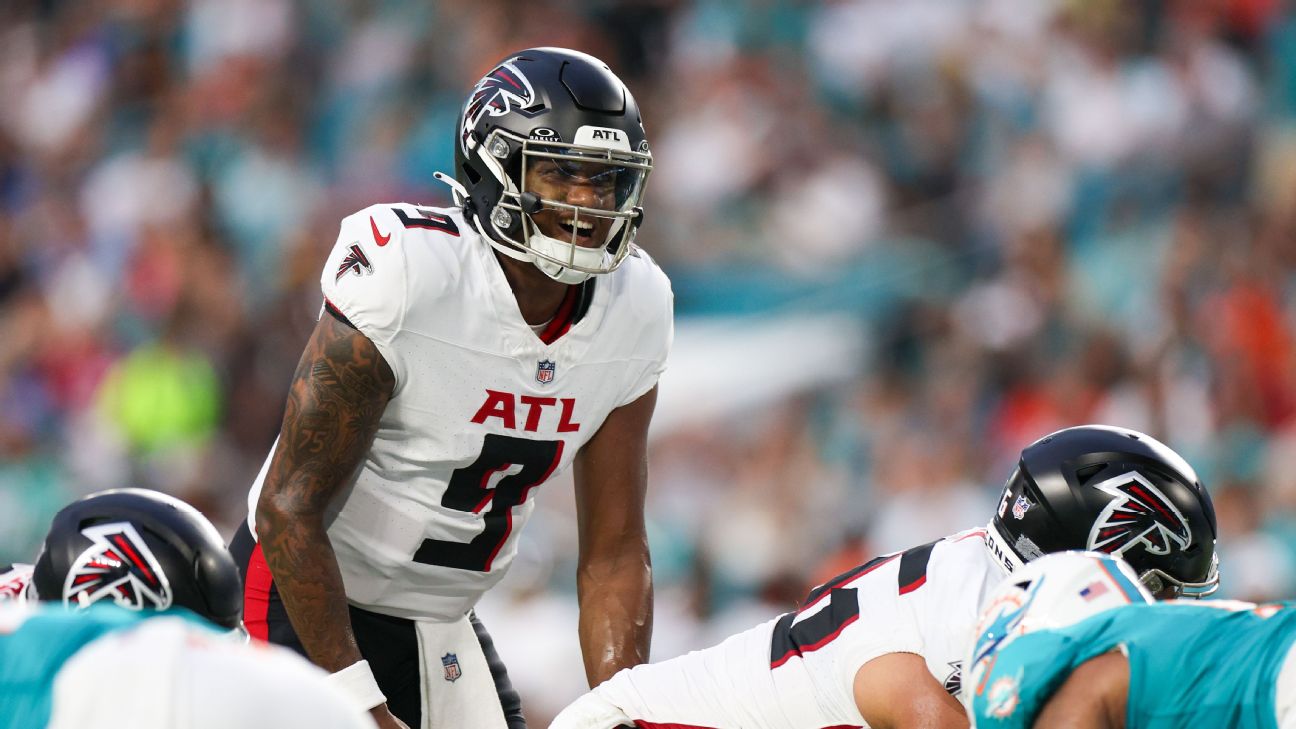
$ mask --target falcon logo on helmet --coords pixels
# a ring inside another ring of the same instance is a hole
[[[1184,515],[1145,477],[1136,471],[1131,471],[1098,483],[1095,487],[1113,496],[1092,526],[1087,543],[1087,549],[1120,556],[1136,545],[1141,545],[1152,555],[1167,555],[1176,547],[1179,551],[1186,550],[1192,543],[1192,534]]]
[[[510,60],[502,63],[480,80],[473,90],[466,105],[461,124],[460,140],[463,153],[468,154],[471,133],[483,116],[487,114],[494,117],[502,116],[514,110],[526,109],[534,105],[536,96],[531,83]]]
[[[93,543],[76,558],[68,572],[63,589],[63,603],[83,607],[99,600],[110,599],[120,606],[138,610],[145,608],[163,610],[171,606],[173,599],[171,587],[158,561],[132,524],[128,522],[112,522],[84,528],[81,533]]]

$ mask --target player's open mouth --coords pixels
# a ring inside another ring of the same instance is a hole
[[[561,228],[567,235],[568,239],[581,244],[589,242],[593,236],[595,226],[589,222],[572,219],[568,219],[563,221],[559,224]]]

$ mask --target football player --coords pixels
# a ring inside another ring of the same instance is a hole
[[[193,507],[164,493],[140,489],[121,489],[95,493],[69,504],[55,515],[35,563],[10,569],[0,587],[10,597],[0,609],[0,726],[93,729],[216,729],[220,727],[275,727],[304,725],[356,729],[373,726],[372,719],[340,695],[324,673],[286,650],[249,647],[241,626],[242,594],[239,572],[215,527]]]
[[[671,289],[664,274],[634,242],[651,155],[634,96],[603,62],[556,47],[520,51],[496,65],[469,93],[455,134],[456,160],[453,207],[435,208],[403,203],[373,205],[346,218],[322,273],[323,309],[291,384],[280,435],[249,495],[249,521],[230,545],[246,575],[246,619],[252,635],[294,648],[334,674],[336,681],[373,712],[381,727],[522,727],[519,701],[473,606],[508,570],[538,490],[560,472],[574,466],[579,538],[579,637],[591,686],[646,658],[651,626],[651,581],[643,514],[646,480],[646,435],[673,330]]]
[[[1026,447],[1007,482],[989,525],[871,560],[811,590],[801,607],[706,650],[621,672],[565,709],[553,722],[554,729],[604,729],[622,724],[757,728],[826,727],[870,727],[874,729],[967,726],[958,697],[963,689],[962,660],[981,606],[1003,577],[1043,554],[1070,549],[1091,549],[1126,558],[1148,588],[1163,597],[1206,594],[1217,586],[1215,515],[1209,498],[1190,466],[1169,448],[1142,433],[1092,424],[1058,431]]]
[[[128,611],[103,600],[87,609],[70,611],[47,604],[7,605],[0,608],[0,727],[58,729],[274,729],[309,726],[315,729],[373,729],[374,723],[367,713],[339,694],[322,671],[286,649],[230,639],[229,634],[183,610]]]
[[[972,724],[977,727],[1080,729],[1229,727],[1235,729],[1290,729],[1296,726],[1296,603],[1259,605],[1234,601],[1154,602],[1118,560],[1093,554],[1058,554],[1039,559],[1005,581],[990,598],[965,665],[969,666],[964,697]]]
[[[101,601],[137,611],[164,610],[174,607],[185,608],[223,629],[242,633],[242,595],[239,571],[215,527],[198,510],[178,499],[157,491],[130,488],[97,492],[73,502],[56,513],[34,565],[13,565],[0,575],[0,602],[25,602],[30,599],[57,602],[79,610]]]

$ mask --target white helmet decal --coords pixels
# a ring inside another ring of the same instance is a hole
[[[1168,555],[1176,545],[1179,550],[1186,550],[1192,543],[1192,534],[1186,519],[1170,500],[1137,471],[1131,471],[1112,477],[1094,486],[1114,497],[1101,512],[1091,528],[1086,549],[1121,556],[1136,545],[1142,545],[1151,555]]]
[[[63,589],[63,602],[69,606],[84,607],[101,599],[110,599],[120,606],[137,610],[148,608],[162,610],[171,607],[173,597],[169,582],[158,561],[133,525],[128,522],[112,522],[84,528],[81,533],[93,543],[76,558],[68,572]]]
[[[485,114],[494,117],[502,116],[516,109],[526,109],[535,104],[536,96],[530,81],[510,60],[502,63],[479,81],[470,96],[462,116],[460,137],[461,151],[469,155],[471,132]]]

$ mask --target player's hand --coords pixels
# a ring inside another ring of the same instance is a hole
[[[374,719],[377,725],[378,729],[410,729],[404,722],[397,718],[391,713],[386,704],[382,704],[370,710],[371,715]]]

